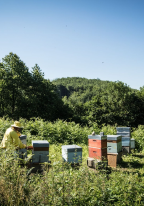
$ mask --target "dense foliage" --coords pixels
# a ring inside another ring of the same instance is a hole
[[[100,134],[103,131],[105,135],[111,135],[116,134],[116,124],[115,126],[107,125],[102,125],[101,127],[95,123],[89,127],[87,126],[82,126],[79,124],[74,123],[76,122],[68,122],[60,120],[54,121],[56,122],[44,121],[43,119],[37,118],[29,120],[21,118],[20,121],[24,127],[22,134],[26,134],[27,136],[27,141],[30,146],[33,140],[37,139],[42,140],[48,140],[51,144],[55,144],[59,143],[64,144],[64,143],[71,144],[83,144],[87,145],[88,143],[88,135],[90,135],[94,130],[96,134]],[[139,152],[144,150],[144,143],[143,139],[144,135],[144,126],[141,125],[137,128],[131,128],[131,137],[135,139],[136,141],[136,150],[137,148]],[[2,139],[5,132],[7,128],[11,126],[15,122],[11,119],[7,118],[0,118],[0,143]]]
[[[71,112],[69,108],[65,105],[64,105],[62,100],[58,97],[55,86],[48,80],[44,79],[44,75],[37,64],[33,67],[31,73],[28,68],[22,60],[15,54],[9,52],[9,55],[5,56],[0,64],[0,115],[1,117],[5,115],[12,118],[17,119],[20,117],[23,117],[28,119],[32,117],[40,117],[49,120],[55,120],[58,118],[64,119],[71,118]]]
[[[108,124],[112,125],[116,124],[121,125],[137,127],[140,124],[144,124],[144,117],[143,119],[144,113],[144,88],[142,88],[138,91],[131,88],[125,84],[121,82],[116,82],[102,81],[98,79],[90,79],[90,80],[83,78],[79,78],[73,77],[75,78],[67,78],[57,79],[52,82],[57,86],[58,92],[60,96],[66,104],[69,104],[70,108],[73,110],[76,123],[77,122],[90,124],[91,122],[95,122],[100,125],[103,124]]]

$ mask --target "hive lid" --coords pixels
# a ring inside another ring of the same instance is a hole
[[[88,135],[88,139],[93,139],[102,140],[107,139],[107,136],[105,134],[104,136],[98,135]]]
[[[63,145],[62,148],[62,150],[66,150],[70,152],[73,152],[82,151],[82,147],[75,145]]]
[[[122,136],[120,135],[107,135],[107,140],[118,140],[122,138]]]
[[[33,147],[49,147],[49,142],[46,140],[32,140],[32,143]]]
[[[23,140],[27,138],[27,136],[26,135],[22,135],[18,137],[21,139],[19,140]]]

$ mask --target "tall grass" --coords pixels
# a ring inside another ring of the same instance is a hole
[[[29,170],[25,167],[20,167],[18,161],[15,157],[14,151],[0,152],[0,205],[26,205],[81,205],[144,205],[144,168],[141,169],[141,174],[132,172],[133,173],[120,170],[113,171],[109,174],[107,174],[107,170],[103,171],[99,170],[93,170],[88,168],[86,164],[87,150],[86,146],[83,147],[83,161],[82,165],[78,168],[73,168],[62,161],[61,156],[61,145],[51,145],[50,150],[50,159],[52,162],[52,166],[48,169],[47,165],[43,166],[43,174],[34,173],[29,175]]]
[[[127,156],[123,156],[123,161],[121,167],[114,170],[110,173],[106,170],[94,170],[87,167],[86,161],[88,156],[87,137],[93,130],[98,134],[101,130],[106,134],[116,134],[115,126],[103,126],[100,128],[94,124],[90,127],[82,127],[78,124],[71,122],[68,123],[64,121],[58,120],[54,123],[46,122],[41,119],[35,119],[28,121],[24,119],[20,119],[24,127],[23,134],[27,135],[29,146],[33,139],[47,139],[50,143],[50,154],[51,166],[48,170],[47,164],[43,164],[43,174],[35,173],[30,174],[29,169],[25,166],[20,166],[19,161],[16,157],[15,153],[12,149],[8,151],[1,149],[0,152],[0,205],[23,205],[27,206],[32,205],[87,205],[144,205],[144,159],[142,155],[138,154],[134,154]],[[81,166],[77,169],[66,164],[62,161],[61,148],[62,144],[73,144],[75,143],[83,147],[83,160]],[[144,131],[143,126],[140,126],[136,129],[133,128],[132,137],[136,138],[139,147],[143,151],[144,146],[141,140],[144,135]],[[6,129],[13,124],[13,120],[2,118],[0,121],[0,138],[2,138]]]

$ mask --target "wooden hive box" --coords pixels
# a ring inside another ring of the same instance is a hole
[[[72,163],[81,163],[82,161],[82,147],[75,145],[63,145],[62,148],[62,157],[65,162]]]
[[[122,151],[122,136],[118,135],[107,135],[107,153],[117,153],[121,151]]]
[[[107,146],[107,136],[103,135],[105,136],[97,135],[88,135],[88,146],[91,147],[102,148],[106,148]]]
[[[33,154],[32,158],[32,162],[35,163],[41,163],[48,162],[49,160],[49,142],[46,140],[33,140],[32,143],[33,149],[32,154]]]
[[[106,160],[107,158],[107,147],[105,148],[100,148],[92,147],[88,147],[89,151],[89,157],[92,158],[93,158],[101,160]]]
[[[107,154],[108,164],[111,168],[112,167],[116,168],[119,162],[120,163],[122,160],[122,152],[118,152],[120,153],[109,153]]]
[[[131,152],[131,149],[129,145],[129,147],[125,146],[122,146],[122,154],[125,155]]]

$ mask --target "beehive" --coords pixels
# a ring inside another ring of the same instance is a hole
[[[82,147],[75,145],[63,145],[62,148],[62,157],[65,162],[72,163],[81,163],[82,161]]]
[[[107,148],[102,148],[92,147],[88,147],[89,149],[89,157],[92,158],[98,159],[101,160],[105,160],[107,157]]]
[[[131,152],[131,149],[129,145],[129,147],[125,146],[122,146],[122,153],[125,155]]]
[[[122,146],[130,147],[130,137],[122,136]]]
[[[32,162],[35,163],[41,163],[48,162],[49,158],[49,142],[46,140],[33,140],[32,143],[33,149],[32,154],[33,154],[32,158]]]
[[[19,137],[22,143],[26,145],[28,143],[26,142],[27,136],[26,135],[22,135]]]
[[[131,149],[135,149],[135,139],[132,138],[131,141],[131,147],[130,145]]]
[[[118,163],[120,163],[122,159],[122,152],[118,152],[120,153],[109,153],[107,154],[108,164],[111,168],[112,167],[116,168]]]
[[[106,148],[107,146],[107,136],[103,135],[105,136],[97,135],[88,135],[88,146],[91,147],[102,148]]]
[[[130,133],[131,131],[131,127],[116,127],[117,133]]]
[[[122,136],[118,135],[107,135],[107,153],[120,153],[118,152],[122,151]]]

